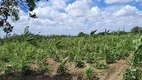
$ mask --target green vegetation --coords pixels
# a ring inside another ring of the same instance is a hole
[[[126,69],[125,73],[123,75],[123,79],[126,80],[142,80],[142,71],[138,69]]]
[[[130,61],[129,59],[130,66],[137,68],[137,67],[141,67],[142,63],[141,46],[142,41],[140,37],[140,34],[135,34],[131,33],[118,35],[114,34],[108,35],[107,34],[103,35],[96,35],[98,34],[93,35],[77,36],[69,36],[63,35],[59,36],[57,35],[49,36],[37,35],[33,34],[28,31],[28,28],[26,28],[24,34],[20,35],[14,35],[10,37],[0,38],[0,74],[9,75],[19,72],[24,76],[27,76],[27,74],[31,74],[34,70],[32,67],[33,63],[39,65],[39,68],[35,71],[38,71],[42,73],[50,73],[50,68],[48,63],[50,63],[49,61],[47,64],[47,58],[51,57],[55,61],[59,63],[60,63],[56,71],[57,74],[63,74],[67,72],[68,72],[67,62],[68,63],[72,62],[75,64],[75,68],[80,68],[80,69],[84,68],[88,65],[92,66],[90,67],[92,68],[87,68],[86,73],[85,71],[85,76],[87,80],[91,80],[90,78],[94,76],[93,72],[94,68],[97,69],[109,69],[109,64],[116,63],[120,60],[126,60],[130,55],[131,57]],[[133,70],[129,69],[124,72],[124,80],[131,80],[127,77],[133,75],[137,77],[137,75],[133,74]]]
[[[88,66],[85,72],[84,71],[84,76],[85,80],[98,80],[97,73],[95,72],[94,71],[91,67]]]
[[[79,60],[74,63],[76,63],[76,67],[81,68],[83,68],[85,65],[85,63],[80,60]]]
[[[0,5],[0,17],[1,15],[0,24],[0,28],[3,28],[3,30],[7,35],[7,37],[9,33],[13,31],[13,27],[15,26],[12,26],[10,22],[7,20],[10,19],[14,21],[18,21],[20,18],[19,14],[20,10],[22,10],[26,11],[22,8],[26,8],[27,13],[29,11],[33,11],[36,6],[36,2],[41,1],[39,0],[24,0],[26,1],[20,0],[1,0]],[[29,16],[32,18],[37,18],[36,13],[33,14],[29,13]]]
[[[49,36],[39,35],[32,34],[28,29],[28,26],[26,27],[24,32],[22,35],[18,35],[14,34],[15,35],[10,36],[10,34],[13,30],[14,26],[12,26],[8,20],[12,19],[13,21],[17,21],[20,19],[19,12],[24,6],[25,12],[29,12],[29,17],[32,18],[38,18],[35,13],[31,13],[34,9],[36,6],[36,2],[41,1],[39,0],[1,0],[0,7],[0,17],[1,15],[0,24],[0,28],[3,28],[3,30],[6,34],[6,38],[0,38],[0,80],[21,80],[22,78],[23,77],[33,75],[33,73],[37,75],[49,73],[53,73],[51,72],[52,66],[55,74],[51,74],[48,78],[52,76],[56,76],[58,74],[63,75],[63,76],[68,74],[70,76],[74,76],[80,79],[77,80],[83,80],[81,79],[90,80],[98,80],[100,75],[100,73],[98,73],[94,70],[106,70],[107,75],[111,74],[112,69],[120,67],[123,69],[123,67],[127,66],[128,67],[124,68],[123,77],[124,80],[142,80],[142,73],[141,69],[142,65],[142,38],[140,38],[142,33],[142,27],[137,26],[131,29],[131,32],[119,31],[113,32],[109,32],[111,31],[106,29],[104,30],[106,31],[97,33],[96,34],[97,30],[92,31],[88,34],[81,32],[76,36],[58,35],[53,35]],[[76,76],[78,71],[81,70],[85,69],[84,75],[80,77]],[[120,60],[128,61],[128,66],[125,62],[125,64],[117,64]],[[14,75],[18,74],[22,77],[20,78],[19,78]],[[49,58],[54,59],[48,62],[47,59]],[[79,69],[76,71],[72,71],[75,69]],[[73,63],[75,67],[72,68]],[[91,67],[85,67],[89,65]],[[117,66],[119,67],[115,67],[115,64]],[[121,65],[125,65],[125,66],[119,66]],[[22,80],[27,80],[26,78]],[[70,80],[69,78],[65,78],[65,79],[69,79]],[[61,79],[58,80],[62,80],[62,76]],[[57,80],[55,79],[53,78],[53,80]],[[71,70],[67,70],[70,69],[71,67]],[[110,67],[113,66],[113,68]],[[54,71],[55,68],[56,71]],[[107,72],[108,69],[108,74]],[[13,77],[8,77],[11,76]]]
[[[65,65],[67,61],[67,58],[65,61],[61,62],[57,70],[58,75],[59,74],[63,74],[66,73],[67,67],[66,69]]]

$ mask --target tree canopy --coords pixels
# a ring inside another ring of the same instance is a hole
[[[11,20],[16,21],[20,19],[19,14],[19,9],[21,9],[23,7],[27,9],[25,10],[32,11],[35,9],[36,3],[37,2],[41,0],[1,0],[0,3],[0,27],[2,27],[5,33],[6,31],[7,35],[8,33],[12,32],[13,28],[13,26],[8,22],[8,18],[13,19]],[[37,18],[36,14],[30,14],[29,12],[29,16],[32,18]]]
[[[142,33],[142,27],[136,26],[132,28],[131,31],[133,33]]]

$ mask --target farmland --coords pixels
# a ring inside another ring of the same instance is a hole
[[[115,80],[113,79],[120,80],[142,80],[141,77],[142,55],[141,46],[141,38],[140,34],[135,34],[131,33],[118,35],[97,35],[80,37],[74,36],[46,36],[36,35],[26,32],[21,35],[14,35],[11,37],[6,37],[2,39],[1,37],[0,42],[0,80]]]

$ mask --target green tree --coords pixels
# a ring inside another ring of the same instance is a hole
[[[132,28],[131,31],[133,33],[142,33],[142,27],[136,26]]]
[[[81,32],[76,36],[80,37],[84,37],[89,35],[88,34]]]
[[[4,32],[6,32],[7,35],[8,33],[12,32],[13,28],[13,26],[8,22],[8,18],[13,19],[11,20],[16,21],[20,19],[19,14],[19,9],[23,7],[27,9],[25,10],[32,11],[33,11],[36,5],[36,1],[37,2],[41,0],[1,0],[0,3],[0,28],[3,28]],[[32,18],[37,18],[36,14],[35,13],[33,14],[29,13],[29,16]]]

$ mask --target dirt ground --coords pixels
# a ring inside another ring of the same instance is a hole
[[[63,74],[64,75],[59,75],[56,73],[57,69],[60,64],[52,59],[53,58],[48,58],[47,61],[49,63],[50,69],[51,67],[50,73],[42,73],[42,74],[38,72],[35,71],[34,73],[34,70],[32,74],[27,76],[23,76],[19,73],[16,73],[10,76],[6,76],[2,75],[0,76],[0,80],[13,80],[13,79],[16,80],[83,80],[82,76],[81,75],[82,72],[86,70],[86,67],[82,68],[76,68],[74,63],[72,62],[67,63],[66,65],[67,69],[67,73]],[[127,67],[128,69],[127,60],[121,60],[116,63],[111,64],[107,65],[110,67],[107,69],[94,69],[96,73],[97,72],[99,75],[99,80],[122,80],[123,77],[122,76],[123,72]],[[39,68],[39,65],[34,65],[36,64],[32,65],[33,69],[35,69]],[[86,66],[88,65],[87,63]],[[3,79],[2,78],[3,76]]]

